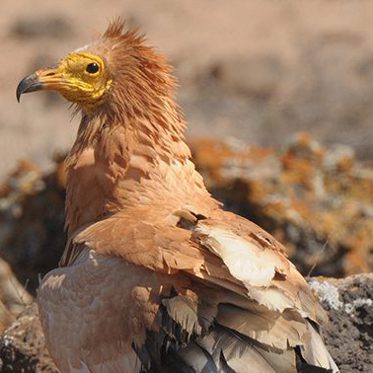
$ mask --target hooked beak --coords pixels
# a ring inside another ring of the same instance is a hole
[[[20,98],[23,93],[27,93],[42,90],[60,90],[64,85],[64,80],[61,73],[55,68],[46,68],[37,71],[34,73],[27,76],[21,80],[17,87],[16,93],[17,101],[20,102]]]

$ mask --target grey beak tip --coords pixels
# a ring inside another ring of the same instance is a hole
[[[20,99],[22,94],[39,90],[42,88],[42,84],[40,83],[37,75],[35,74],[31,74],[22,79],[18,85],[16,91],[16,97],[18,102],[20,102]]]
[[[20,98],[23,92],[22,81],[18,84],[16,92],[16,96],[18,103],[20,102]]]

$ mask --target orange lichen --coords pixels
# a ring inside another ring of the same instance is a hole
[[[345,147],[327,150],[321,146],[306,133],[294,137],[285,151],[278,156],[268,149],[250,148],[234,149],[226,143],[210,140],[192,141],[192,148],[198,167],[209,181],[209,187],[231,207],[255,219],[269,230],[287,246],[288,252],[305,272],[316,266],[314,272],[332,275],[345,275],[373,270],[373,238],[371,233],[373,229],[373,171],[356,161],[351,150]],[[235,189],[232,197],[232,185],[236,186],[239,179],[239,189]]]

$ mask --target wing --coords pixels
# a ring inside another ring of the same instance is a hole
[[[88,247],[100,254],[121,257],[125,261],[161,274],[190,278],[187,292],[183,289],[177,289],[171,294],[164,294],[159,306],[159,315],[152,328],[148,329],[146,341],[143,346],[136,346],[136,350],[145,366],[161,366],[164,371],[174,371],[175,367],[185,366],[185,372],[192,368],[196,372],[232,371],[247,372],[248,366],[255,367],[254,371],[273,372],[296,372],[298,350],[298,362],[338,371],[322,342],[317,326],[326,320],[326,315],[304,279],[286,257],[283,247],[270,235],[254,224],[233,214],[217,209],[211,212],[209,217],[196,213],[194,209],[181,209],[167,215],[161,205],[157,210],[153,205],[151,211],[127,211],[125,216],[121,214],[97,223],[79,233],[72,242],[73,248]]]

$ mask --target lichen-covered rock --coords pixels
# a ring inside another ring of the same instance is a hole
[[[345,279],[312,278],[308,281],[329,314],[330,322],[323,327],[323,334],[327,347],[338,365],[342,373],[372,373],[373,367],[373,274],[363,274],[349,277]],[[0,373],[22,372],[27,373],[54,373],[58,372],[51,360],[46,349],[35,303],[27,309],[11,326],[0,339]]]
[[[282,152],[260,148],[244,146],[238,142],[220,142],[209,139],[195,140],[191,142],[195,160],[207,183],[208,189],[230,209],[252,220],[273,234],[286,246],[289,256],[303,274],[334,276],[340,277],[356,273],[373,271],[373,169],[364,166],[355,159],[352,149],[345,146],[336,146],[327,150],[306,134],[299,134],[293,138]]]
[[[0,373],[59,373],[49,355],[45,345],[45,341],[39,320],[37,307],[35,303],[26,309],[19,317],[5,332],[0,341]]]
[[[0,334],[4,330],[25,307],[32,302],[32,298],[22,285],[16,279],[9,265],[5,261],[0,258]]]
[[[44,173],[33,163],[26,161],[20,163],[16,169],[0,187],[0,239],[1,257],[9,263],[21,284],[24,284],[28,291],[34,293],[41,277],[52,268],[56,267],[65,243],[64,228],[64,200],[65,196],[64,185],[64,176],[62,158],[57,158],[54,170],[50,173]]]
[[[324,307],[329,312],[330,323],[324,327],[323,332],[324,337],[330,352],[337,363],[342,373],[369,372],[373,372],[373,274],[368,274],[364,275],[357,275],[338,280],[332,279],[314,278],[310,280],[310,285],[319,297]]]

